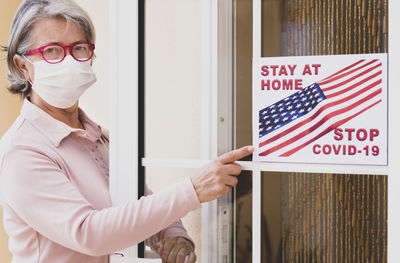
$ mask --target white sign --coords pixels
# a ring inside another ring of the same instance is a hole
[[[253,144],[256,149],[253,156],[253,161],[304,163],[337,164],[378,165],[387,165],[387,128],[388,124],[387,83],[387,54],[363,54],[361,55],[346,55],[291,57],[260,58],[253,61]]]

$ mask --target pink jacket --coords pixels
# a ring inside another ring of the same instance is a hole
[[[108,189],[108,132],[90,120],[82,110],[78,113],[86,130],[74,129],[55,119],[25,99],[20,115],[0,142],[0,198],[4,211],[4,227],[9,236],[9,248],[13,255],[13,262],[24,263],[80,263],[108,263],[108,254],[143,241],[151,236],[158,239],[170,236],[188,236],[179,220],[189,212],[200,207],[200,203],[190,179],[171,186],[165,190],[119,206],[111,207],[110,197]]]

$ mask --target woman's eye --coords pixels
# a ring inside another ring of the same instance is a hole
[[[87,47],[85,46],[76,46],[74,49],[77,51],[87,51]]]
[[[55,52],[55,48],[49,48],[45,50],[45,52],[50,54]]]

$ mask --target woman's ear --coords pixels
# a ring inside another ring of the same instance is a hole
[[[25,78],[28,81],[32,81],[31,74],[31,70],[32,72],[33,68],[31,65],[28,65],[29,62],[25,59],[18,55],[15,55],[13,59],[13,61],[16,66],[21,73]]]

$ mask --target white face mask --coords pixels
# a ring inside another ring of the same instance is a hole
[[[34,65],[34,83],[32,83],[32,89],[44,100],[50,105],[59,108],[63,108],[63,109],[71,107],[77,102],[82,94],[92,85],[97,81],[96,76],[90,65],[91,61],[81,62],[77,61],[69,54],[62,62],[55,64],[51,64],[43,60],[31,63]]]

